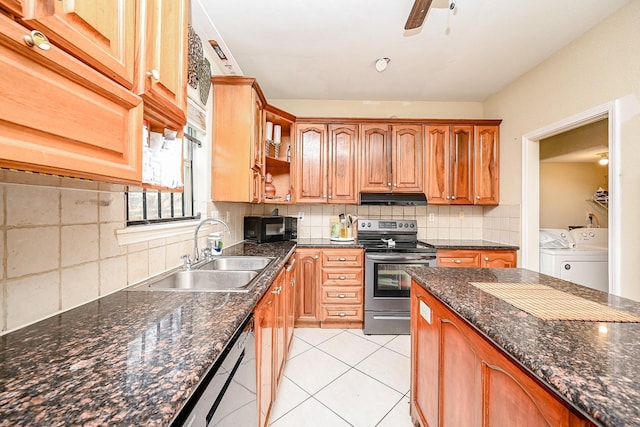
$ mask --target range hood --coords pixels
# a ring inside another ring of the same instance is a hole
[[[420,206],[427,205],[427,200],[424,193],[360,193],[360,204],[364,205],[411,206]]]

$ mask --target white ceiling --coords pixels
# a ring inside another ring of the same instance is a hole
[[[228,68],[238,74],[256,77],[267,99],[323,99],[429,101],[483,101],[575,39],[631,0],[459,0],[453,13],[448,9],[448,0],[435,0],[421,29],[406,32],[403,28],[414,0],[192,0],[192,24],[201,37],[216,40],[229,58]],[[378,74],[374,65],[376,58],[391,58],[387,71]]]

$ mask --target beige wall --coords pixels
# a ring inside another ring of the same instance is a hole
[[[640,158],[640,51],[638,44],[640,37],[640,0],[635,0],[603,22],[486,101],[484,105],[484,115],[502,118],[501,135],[501,203],[519,203],[521,199],[522,151],[522,136],[606,103],[615,102],[620,124],[614,126],[621,144],[619,153],[620,187],[617,195],[621,204],[620,225],[624,238],[619,249],[621,269],[620,286],[622,295],[640,301],[640,265],[637,261],[640,247],[640,224],[637,220],[637,213],[640,206],[640,169],[637,165]]]
[[[586,213],[591,212],[595,214],[602,227],[607,227],[608,221],[607,210],[592,202],[587,201],[593,197],[595,191],[600,187],[607,189],[607,168],[595,163],[553,163],[542,162],[540,166],[540,228],[566,228],[570,225],[587,225]]]

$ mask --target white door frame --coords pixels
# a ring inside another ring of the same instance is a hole
[[[539,271],[539,212],[540,208],[539,199],[539,140],[603,119],[608,118],[608,132],[609,154],[608,176],[609,194],[614,196],[609,199],[608,225],[609,233],[609,273],[610,293],[620,295],[620,287],[619,278],[621,273],[619,255],[621,244],[620,229],[620,148],[619,133],[620,125],[618,121],[617,102],[611,102],[593,108],[523,135],[522,140],[522,204],[521,227],[522,232],[521,267]]]

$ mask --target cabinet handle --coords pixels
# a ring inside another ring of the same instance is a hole
[[[386,185],[391,186],[391,182],[387,182],[389,183]]]
[[[346,259],[345,257],[341,257],[337,259],[342,262],[347,260]]]
[[[477,198],[475,199],[478,199],[479,201],[480,197],[479,195],[475,197]]]
[[[339,294],[338,297],[340,298],[344,298],[347,296],[344,294]]]
[[[290,280],[290,285],[291,287],[295,287],[296,283],[296,282],[295,278],[292,278],[291,282]]]
[[[327,197],[330,199],[332,199],[332,196],[330,195]]]
[[[340,281],[341,280],[345,280],[346,278],[346,276],[342,275],[343,276],[339,276]]]
[[[319,255],[315,255],[314,258],[317,259],[319,258]]]
[[[452,261],[455,263],[459,263],[458,264],[462,263],[462,260],[458,259]]]
[[[489,261],[489,258],[487,257],[484,258],[485,261]]]
[[[155,80],[159,80],[160,78],[160,74],[158,70],[154,69],[150,70],[152,71],[147,71],[146,74],[149,78],[150,77]]]
[[[346,313],[341,312],[340,314],[339,312],[339,317],[345,317],[346,315]]]
[[[394,183],[394,187],[397,187],[397,183]]]
[[[51,45],[47,37],[41,32],[37,30],[33,30],[30,34],[24,36],[23,39],[26,45],[30,47],[37,47],[42,50],[46,51],[50,49]]]
[[[296,262],[296,258],[294,257],[288,265],[286,269],[286,272],[290,272],[293,268]]]
[[[456,196],[452,196],[451,199],[454,200],[456,199]]]
[[[449,200],[450,198],[450,196],[446,196],[446,199]]]

